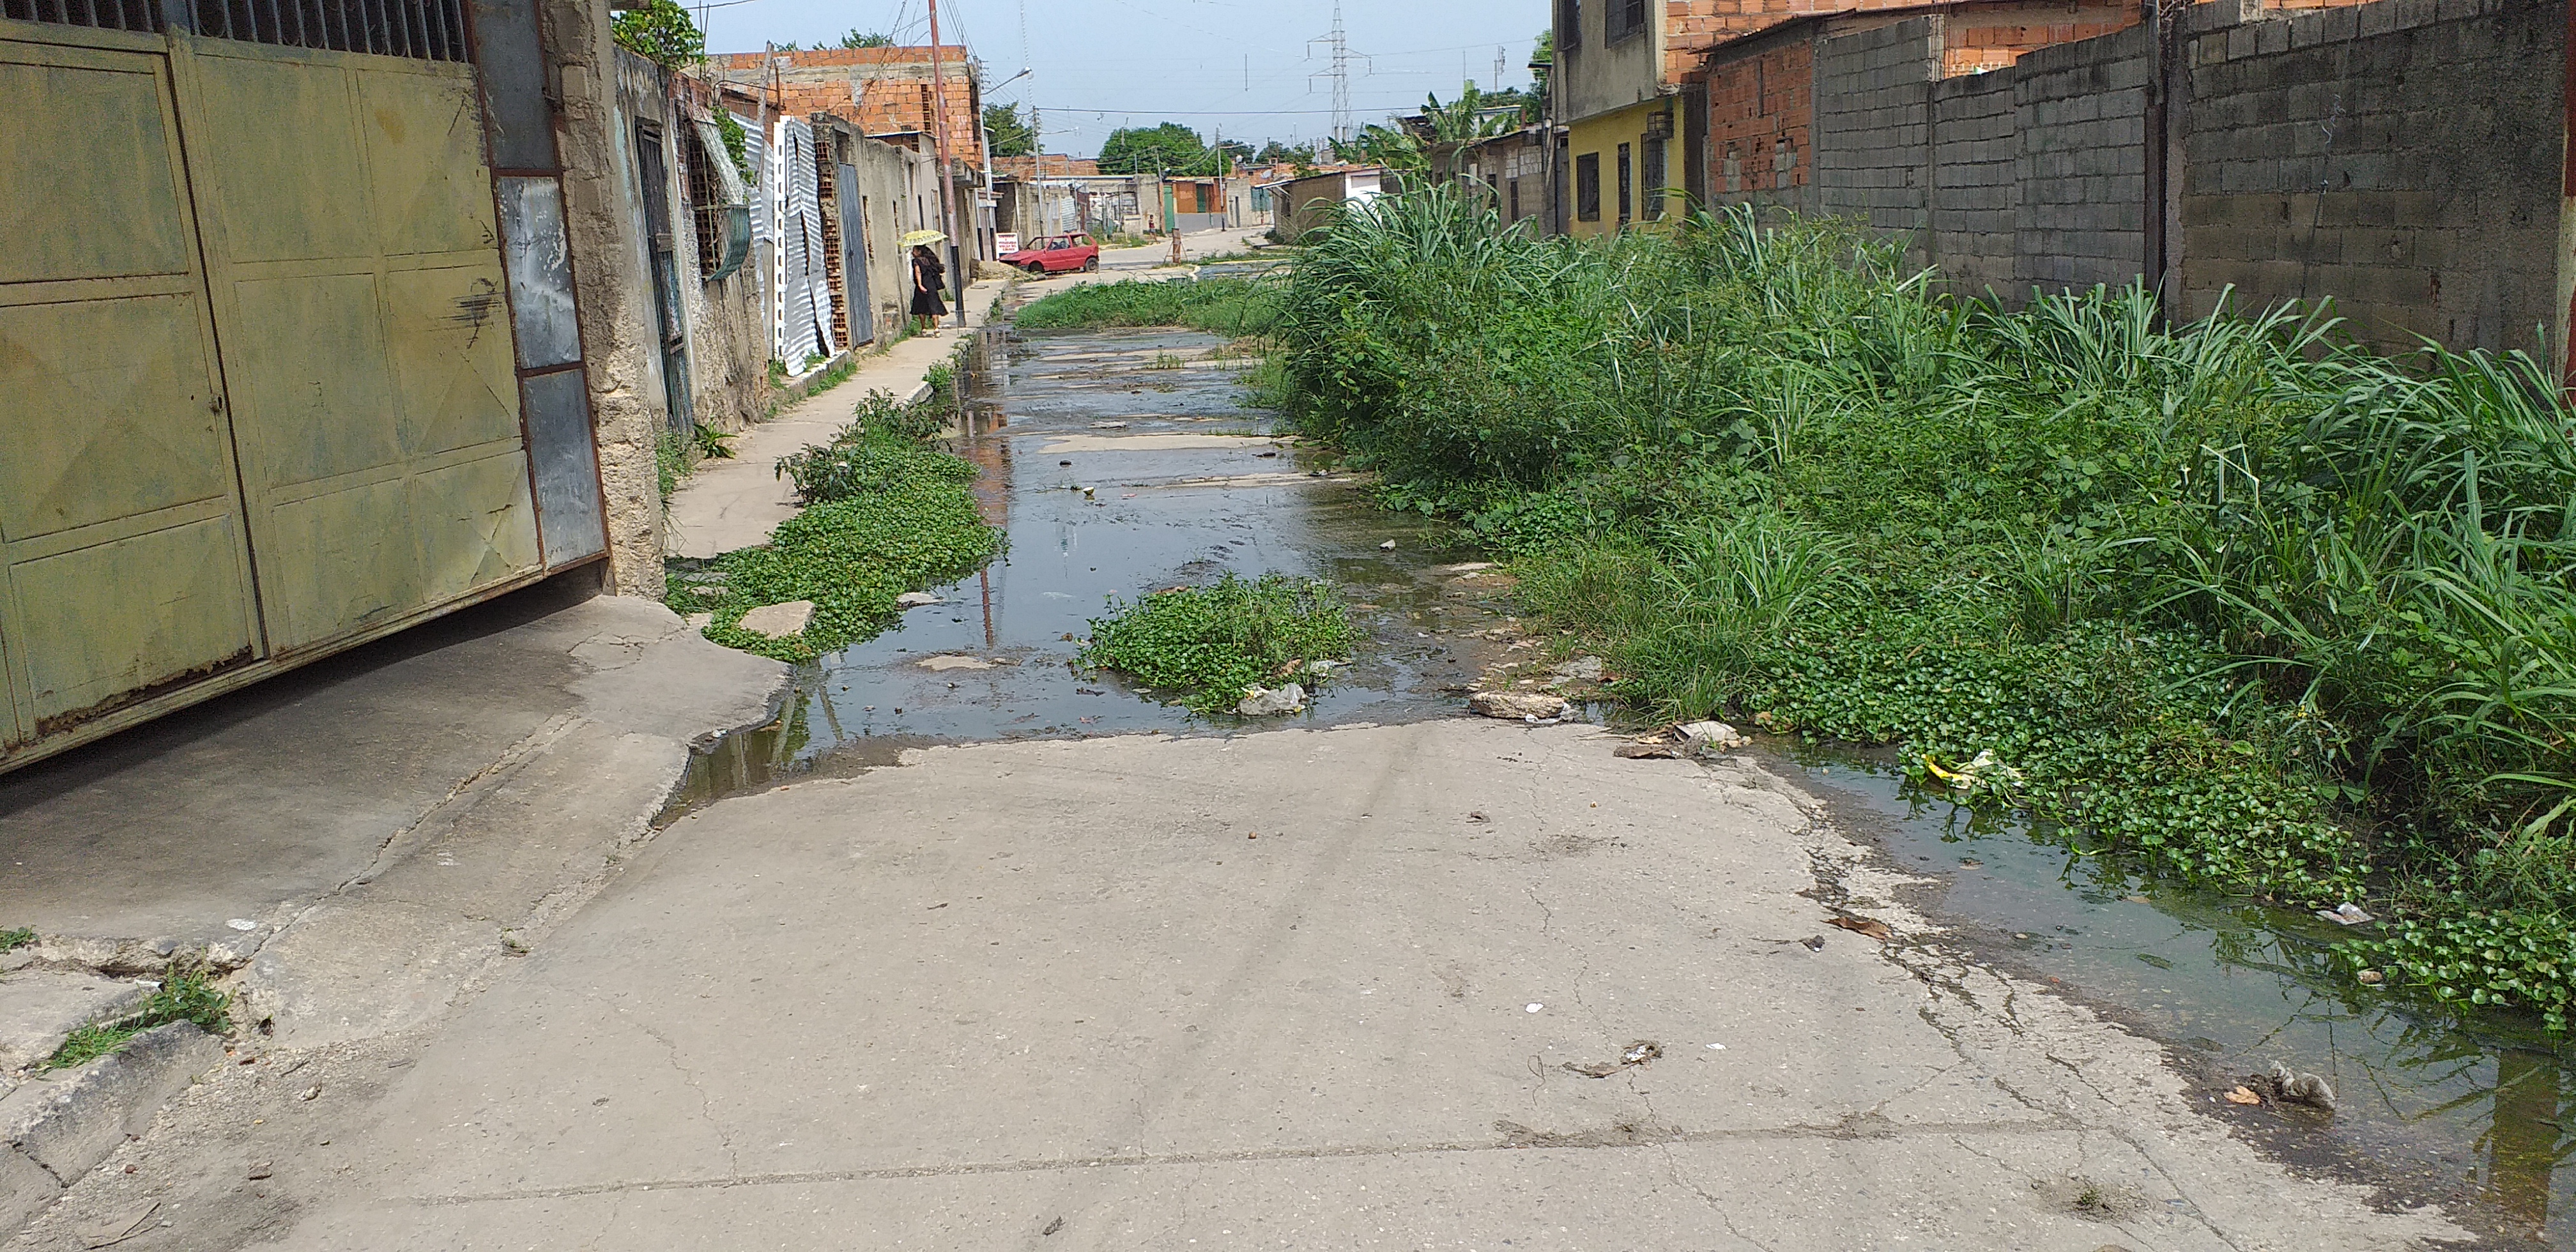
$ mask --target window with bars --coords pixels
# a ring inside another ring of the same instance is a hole
[[[1631,144],[1623,143],[1616,147],[1617,208],[1617,221],[1624,225],[1633,219],[1634,169]]]
[[[1665,204],[1667,148],[1665,139],[1647,136],[1642,142],[1642,193],[1644,197],[1641,216],[1649,221],[1659,219],[1664,215]]]
[[[250,42],[454,62],[470,61],[461,0],[181,0],[191,26],[199,35]],[[164,0],[0,0],[0,15],[19,20],[155,33],[165,30]]]
[[[1576,212],[1577,220],[1597,223],[1601,218],[1601,155],[1596,152],[1578,155],[1574,161]]]
[[[1648,26],[1648,0],[1605,0],[1610,7],[1606,10],[1606,33],[1608,38],[1614,41],[1645,32]]]

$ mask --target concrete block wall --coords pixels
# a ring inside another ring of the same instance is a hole
[[[2553,322],[2565,19],[2564,0],[2386,0],[2368,6],[2271,15],[2190,37],[2181,196],[2183,313],[2204,316],[2232,284],[2240,306],[2331,297],[2357,334],[2388,349],[2409,349],[2419,334],[2456,347],[2539,349]]]
[[[1986,73],[1946,79],[1932,87],[1933,160],[1929,250],[1955,290],[1972,295],[1990,290],[2009,296],[2017,287],[2020,150],[2014,76]]]
[[[2015,293],[2124,284],[2145,270],[2145,136],[2153,44],[2148,28],[2140,26],[2106,36],[2039,49],[2021,57],[2008,72],[2013,81],[2016,143]]]
[[[1919,256],[1928,222],[1930,149],[1932,137],[1930,84],[1938,80],[1941,56],[1940,15],[1927,15],[1825,41],[1815,60],[1813,211],[1823,214],[1856,218],[1881,231],[1914,235]]]

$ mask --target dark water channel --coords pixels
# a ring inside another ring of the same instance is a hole
[[[2385,1186],[2395,1198],[2440,1200],[2502,1247],[2576,1247],[2576,1170],[2560,1170],[2576,1139],[2563,1124],[2576,1114],[2576,1051],[2504,1019],[2461,1024],[2405,1010],[2328,961],[2327,945],[2352,936],[2344,928],[2301,912],[2152,887],[2038,838],[2019,821],[1966,809],[1909,785],[1890,760],[1846,752],[1809,749],[1784,762],[1830,802],[1837,819],[1887,852],[1896,865],[1935,879],[1921,906],[1996,964],[2055,984],[2168,1046],[2211,1110],[2286,1158]],[[2330,1079],[2341,1106],[2331,1118],[2294,1108],[2241,1108],[2218,1102],[2215,1094],[2278,1060]]]
[[[1509,651],[1510,606],[1467,551],[1435,524],[1378,511],[1325,454],[1278,435],[1274,416],[1251,405],[1221,339],[1172,329],[1045,334],[994,332],[978,346],[955,449],[984,469],[976,487],[986,518],[1009,534],[1007,555],[879,636],[808,665],[777,724],[728,738],[700,760],[670,814],[791,776],[844,773],[890,763],[902,749],[938,743],[1119,733],[1226,734],[1273,727],[1384,723],[1457,715],[1469,683]],[[2347,932],[2301,913],[2147,887],[2030,835],[2024,826],[1911,790],[1888,760],[1823,750],[1780,761],[1828,799],[1840,822],[1934,884],[1919,905],[1995,964],[2054,984],[2165,1044],[2217,1115],[2285,1158],[2383,1186],[2393,1201],[2438,1201],[2501,1247],[2576,1247],[2576,1174],[2557,1168],[2576,1144],[2562,1124],[2576,1094],[2576,1052],[2497,1020],[2463,1024],[2408,1012],[2332,968],[2325,947]],[[1280,571],[1332,579],[1359,605],[1371,638],[1352,666],[1299,716],[1201,719],[1071,662],[1108,600],[1231,572]],[[2278,1060],[2327,1076],[2341,1097],[2336,1115],[2224,1105],[2215,1094]]]
[[[974,487],[987,520],[1007,531],[1007,552],[978,575],[935,590],[942,603],[909,611],[897,627],[808,666],[779,725],[728,741],[692,776],[683,807],[793,772],[843,770],[885,763],[903,748],[943,742],[1157,731],[1184,735],[1451,716],[1495,643],[1473,634],[1506,622],[1509,608],[1477,587],[1472,558],[1436,523],[1377,510],[1328,457],[1277,434],[1275,414],[1250,406],[1241,375],[1248,362],[1226,356],[1224,339],[1188,331],[1158,329],[1041,334],[994,331],[979,342],[954,450],[983,469]],[[1371,641],[1298,716],[1201,718],[1136,692],[1117,675],[1073,669],[1081,641],[1112,601],[1179,584],[1211,582],[1227,570],[1248,576],[1274,571],[1331,579],[1357,604]]]

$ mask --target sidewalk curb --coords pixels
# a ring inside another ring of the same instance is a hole
[[[0,1100],[0,1238],[8,1237],[103,1161],[126,1139],[148,1128],[161,1106],[202,1071],[222,1060],[222,1042],[192,1024],[180,1021],[138,1034],[124,1049],[91,1063],[63,1080],[28,1082]]]

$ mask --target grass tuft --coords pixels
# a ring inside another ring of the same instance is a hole
[[[182,1021],[193,1022],[210,1034],[221,1035],[230,1030],[230,995],[216,988],[202,968],[174,966],[164,975],[160,987],[131,1015],[75,1030],[38,1068],[53,1070],[71,1068],[120,1050],[138,1034],[159,1026]]]
[[[1092,637],[1078,659],[1084,666],[1117,670],[1203,716],[1231,711],[1253,685],[1275,687],[1293,680],[1312,690],[1325,686],[1329,675],[1310,668],[1312,662],[1345,660],[1358,637],[1344,601],[1328,583],[1271,572],[1251,581],[1228,572],[1216,585],[1158,591],[1130,604],[1113,600],[1109,615],[1090,621]]]

